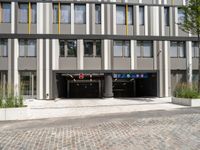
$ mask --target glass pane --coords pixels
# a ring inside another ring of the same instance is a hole
[[[86,22],[86,6],[84,5],[75,5],[75,23],[81,24],[85,24]]]
[[[66,41],[62,40],[60,42],[60,57],[65,57],[65,42]]]
[[[71,9],[70,5],[61,5],[61,23],[70,23],[71,21],[70,22],[71,18]]]
[[[183,23],[184,22],[185,16],[184,11],[182,9],[178,9],[178,23]]]
[[[101,5],[96,5],[95,8],[96,16],[95,21],[96,19],[96,24],[101,24]]]
[[[2,3],[2,22],[7,23],[11,22],[11,5],[8,3]]]
[[[179,45],[179,56],[181,57],[185,57],[185,46],[184,42],[180,42]]]
[[[165,26],[169,26],[169,7],[165,7],[164,9],[165,21]]]
[[[121,56],[122,58],[123,54],[123,45],[122,47],[123,43],[122,41],[115,41],[114,44],[114,56]]]
[[[58,4],[54,4],[53,7],[53,21],[54,23],[58,23]]]
[[[148,41],[144,41],[143,44],[143,56],[146,57],[153,57],[152,43],[153,42]]]
[[[85,56],[93,56],[93,42],[85,41],[84,44],[84,52]]]
[[[137,41],[137,47],[136,51],[137,53],[137,57],[141,57],[141,41]]]
[[[130,6],[128,8],[128,24],[131,25],[133,24],[133,8],[134,7]]]
[[[124,50],[124,56],[126,57],[130,57],[130,42],[129,41],[125,41]]]
[[[31,5],[32,7],[31,20],[32,23],[36,23],[37,18],[36,14],[37,14],[36,4],[33,4]]]
[[[32,95],[32,86],[31,73],[29,72],[23,72],[20,74],[20,78],[21,90],[22,95]]]
[[[28,52],[27,56],[33,57],[36,56],[36,41],[34,40],[28,40]]]
[[[101,42],[102,41],[98,40],[96,42],[96,56],[100,57],[101,55]]]
[[[142,6],[140,7],[139,8],[139,18],[140,16],[139,21],[139,25],[144,25],[144,7]]]
[[[178,49],[177,42],[171,42],[170,52],[170,56],[173,57],[178,57]]]
[[[192,57],[199,57],[198,43],[196,42],[192,42]]]
[[[68,52],[68,56],[70,56],[73,57],[71,56],[76,57],[77,55],[77,45],[75,40],[68,40],[67,43]]]
[[[0,57],[3,56],[3,57],[7,57],[8,53],[8,47],[7,40],[5,39],[1,39],[0,42]]]
[[[19,56],[24,57],[25,55],[25,46],[26,48],[25,40],[22,40],[22,38],[19,42]]]
[[[20,4],[20,15],[19,22],[22,23],[27,23],[28,21],[28,4]]]
[[[116,20],[117,24],[122,25],[126,24],[125,23],[125,18],[126,20],[125,13],[125,6],[117,6]]]

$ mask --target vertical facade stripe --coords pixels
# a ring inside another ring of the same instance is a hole
[[[116,4],[113,4],[112,10],[113,12],[113,27],[110,28],[113,28],[113,35],[116,35],[117,31],[116,30]]]
[[[14,39],[14,73],[13,71],[14,75],[14,95],[17,96],[19,95],[19,79],[18,64],[18,57],[19,53],[18,55],[19,49],[18,39]]]
[[[188,83],[190,83],[191,85],[192,81],[192,42],[191,41],[187,41],[186,44],[186,48],[187,62],[187,79]]]
[[[28,7],[28,32],[30,35],[31,29],[31,4],[29,0]]]
[[[90,17],[89,10],[90,12],[89,5],[87,2],[86,7],[86,34],[87,34],[91,33],[89,32],[90,30]]]
[[[11,33],[15,33],[15,2],[11,2]]]
[[[145,30],[144,33],[145,31],[144,35],[148,35],[148,23],[149,25],[148,20],[148,7],[146,6],[144,6],[144,26]]]
[[[131,70],[134,70],[135,68],[135,52],[134,54],[135,50],[136,42],[135,40],[131,40],[130,43],[131,53],[130,51],[131,57]]]
[[[2,21],[2,6],[0,1],[0,24]]]
[[[178,8],[176,6],[174,9],[174,25],[175,29],[174,27],[174,33],[175,35],[173,36],[178,36],[178,23],[177,25],[178,21]]]
[[[126,35],[128,35],[128,5],[126,3]]]
[[[164,46],[164,78],[165,84],[164,82],[165,86],[164,84],[165,88],[164,87],[165,91],[165,95],[163,96],[168,97],[169,95],[169,74],[168,70],[169,72],[168,63],[169,65],[168,61],[169,63],[168,56],[169,58],[168,51],[168,41],[165,41],[163,42],[164,44],[163,48]]]
[[[103,35],[105,32],[105,28],[104,30],[105,24],[105,8],[104,4],[101,4],[101,34]]]
[[[58,2],[58,34],[60,34],[60,23],[61,17],[60,6],[60,2]]]
[[[74,3],[71,3],[71,34],[74,34]]]

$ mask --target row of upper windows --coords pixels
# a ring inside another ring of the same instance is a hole
[[[60,4],[54,3],[53,6],[53,23],[58,23],[58,22],[67,24],[71,23],[71,5],[69,4]],[[19,6],[19,23],[28,23],[29,19],[29,15],[32,23],[36,23],[37,13],[37,7],[36,3],[25,3],[19,3],[18,8]],[[123,25],[127,23],[129,25],[133,25],[134,21],[133,20],[134,16],[133,5],[129,5],[127,8],[125,5],[117,5],[116,8],[116,23],[119,25]],[[74,7],[74,22],[78,24],[85,24],[86,22],[86,5],[82,4],[75,4]],[[9,3],[0,3],[0,16],[1,22],[5,23],[9,23],[11,20],[11,4]],[[101,5],[97,4],[95,6],[95,23],[97,24],[101,24]],[[144,10],[144,6],[140,6],[139,9],[139,25],[144,25],[145,23],[144,19],[145,15]],[[170,15],[169,7],[165,7],[164,9],[165,25],[169,27],[170,21]],[[178,9],[178,22],[182,22],[184,18],[184,12],[180,9]]]
[[[35,57],[36,55],[36,44],[37,46],[36,40],[30,39],[20,39],[19,42],[19,56],[22,57]],[[84,40],[84,56],[87,57],[101,57],[102,47],[101,40]],[[61,40],[59,41],[60,51],[60,57],[76,57],[77,55],[77,44],[76,40]],[[130,47],[130,41],[121,41],[115,40],[113,46],[113,56],[118,57],[130,57],[131,50]],[[153,42],[151,41],[137,41],[137,45],[136,49],[137,57],[153,57]],[[170,56],[173,57],[177,57],[184,58],[186,57],[186,53],[185,42],[171,42],[170,47]],[[7,57],[8,55],[8,43],[7,39],[1,39],[0,42],[0,57]],[[192,47],[192,56],[195,57],[199,57],[198,44],[197,42],[193,42]]]

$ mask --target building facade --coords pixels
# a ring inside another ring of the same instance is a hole
[[[71,98],[92,97],[128,97],[151,96],[166,97],[171,96],[176,85],[181,82],[188,82],[197,81],[198,59],[199,55],[196,37],[188,33],[182,31],[178,23],[184,20],[184,14],[179,7],[186,4],[186,0],[54,0],[53,2],[49,0],[0,0],[0,86],[2,92],[6,95],[9,91],[17,95],[22,95],[39,99]]]

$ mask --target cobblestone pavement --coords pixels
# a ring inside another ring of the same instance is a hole
[[[174,149],[181,150],[189,150],[191,149],[196,150],[200,149],[200,108],[188,108],[186,109],[182,109],[170,111],[159,111],[137,112],[126,114],[117,114],[113,115],[88,118],[63,118],[49,119],[25,121],[18,121],[0,122],[0,149],[9,150],[11,149],[16,150],[54,150],[58,149],[65,150],[128,150],[153,150],[157,149],[164,150],[170,150]]]

